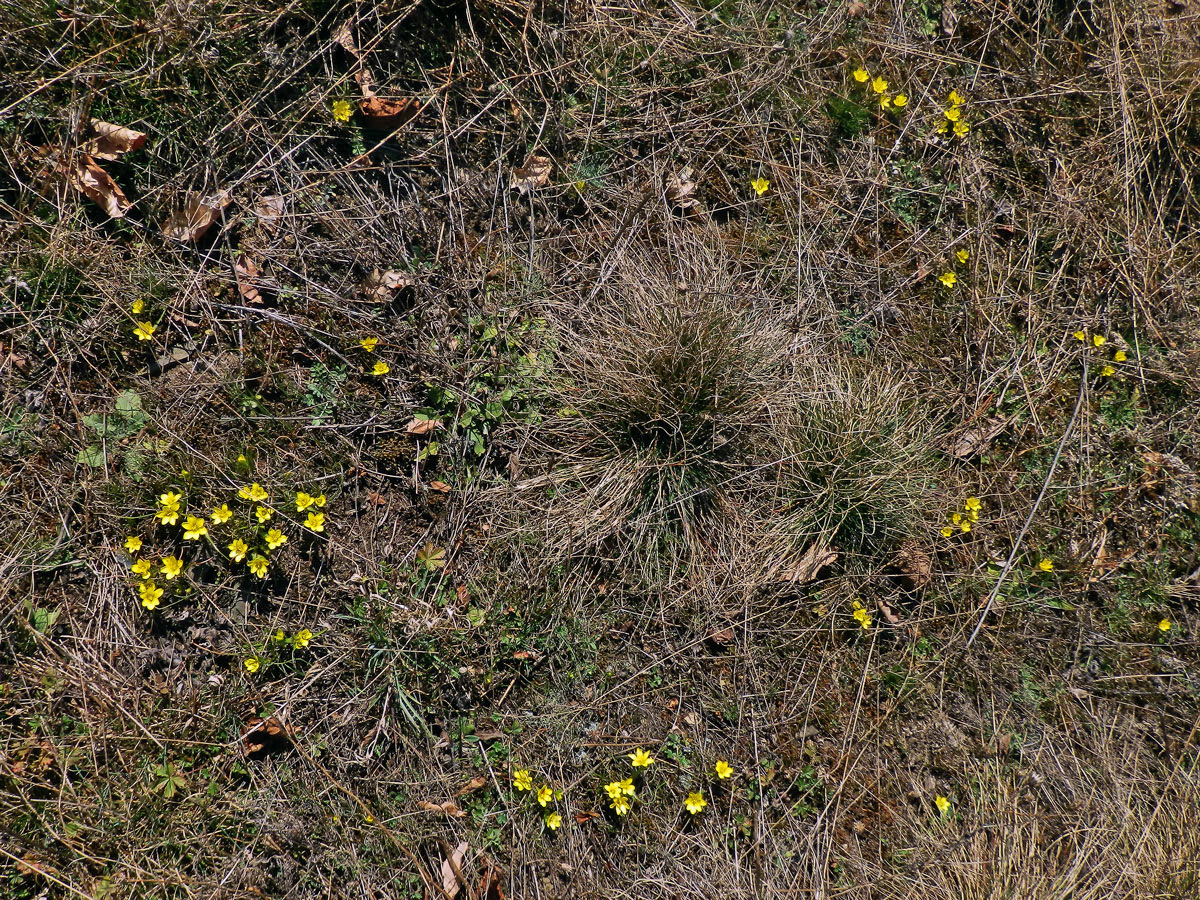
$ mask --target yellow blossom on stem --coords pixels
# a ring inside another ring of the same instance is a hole
[[[633,782],[632,778],[627,778],[617,783],[622,795],[633,798],[636,794],[636,788]]]
[[[124,542],[124,546],[128,553],[132,555],[138,553],[142,547],[143,543],[140,537],[131,535],[126,538]]]
[[[853,78],[860,83],[866,83],[870,78],[870,74],[862,67],[860,66],[853,71]]]
[[[684,805],[687,812],[694,816],[700,813],[707,806],[707,802],[700,792],[692,792],[685,798]]]
[[[872,624],[872,619],[865,609],[860,607],[854,610],[853,615],[860,625],[863,630],[869,630]]]
[[[326,498],[324,494],[319,494],[313,498],[313,503],[316,507],[323,508],[326,504]]]
[[[955,253],[957,260],[961,263],[966,263],[969,258],[969,251],[966,249],[960,249]]]
[[[561,826],[563,821],[561,815],[557,812],[551,812],[544,817],[544,824],[547,829],[551,831],[557,831]]]
[[[968,497],[965,501],[964,508],[969,511],[977,511],[981,509],[982,505],[980,499],[976,497]]]
[[[938,279],[946,288],[953,288],[957,282],[957,275],[953,272],[946,272],[938,277]]]
[[[714,769],[716,775],[719,780],[726,780],[732,777],[734,770],[726,760],[717,760]]]
[[[1116,370],[1113,366],[1106,364],[1100,369],[1099,374],[1103,377],[1107,377],[1111,376],[1115,374]]]
[[[965,121],[955,121],[953,128],[953,132],[956,137],[961,138],[965,137],[969,131],[969,124]]]
[[[255,508],[255,515],[259,524],[264,524],[272,518],[273,514],[273,510],[268,507],[262,506],[261,505]]]
[[[954,107],[962,106],[965,102],[965,98],[958,94],[957,90],[952,90],[948,96],[948,102]]]
[[[288,537],[281,532],[276,528],[271,528],[264,537],[267,545],[270,550],[276,550],[288,541]]]
[[[886,92],[888,88],[888,82],[880,76],[874,78],[871,84],[873,91],[878,94],[882,94]]]
[[[261,666],[261,662],[257,656],[252,656],[245,659],[243,664],[246,671],[252,674],[257,673]]]
[[[633,768],[647,768],[655,761],[651,754],[641,748],[637,748],[636,750],[627,755]]]
[[[150,577],[152,567],[150,562],[145,559],[139,559],[131,565],[131,572],[145,579]]]
[[[548,785],[544,785],[537,791],[536,800],[540,806],[545,807],[554,799],[554,792]]]
[[[1127,360],[1127,353],[1123,350],[1119,349],[1115,351],[1113,358],[1115,362],[1123,362]]]
[[[178,577],[182,571],[183,561],[173,556],[167,556],[162,559],[162,563],[161,572],[165,579],[169,581]]]
[[[222,525],[232,517],[232,513],[227,504],[224,504],[212,510],[211,517],[214,525]]]
[[[297,512],[303,512],[304,511],[314,504],[314,498],[307,493],[300,491],[302,492],[297,492],[295,500]]]
[[[377,361],[374,365],[371,371],[371,374],[378,377],[382,377],[390,372],[390,366],[385,362],[381,361]]]
[[[895,108],[902,108],[906,106],[908,101],[907,95],[903,93],[897,93],[892,101]]]
[[[285,632],[281,629],[277,629],[277,630],[273,638],[275,642],[280,643],[284,642],[286,638]]]
[[[238,497],[244,500],[261,503],[269,497],[268,492],[256,482],[250,485],[241,487],[238,492]]]
[[[942,536],[946,538],[950,538],[954,533],[951,527],[947,526],[942,528],[941,531]]]
[[[313,637],[313,634],[309,629],[305,628],[297,632],[292,641],[293,645],[296,649],[306,649]]]
[[[315,512],[308,515],[305,522],[305,527],[314,532],[320,533],[324,531],[325,517],[323,513]]]
[[[228,546],[231,559],[236,562],[243,562],[249,549],[248,545],[241,539],[238,538],[232,541]]]
[[[771,182],[767,179],[761,176],[754,178],[750,183],[750,185],[758,197],[763,196],[769,189]]]
[[[132,314],[137,315],[141,314],[143,312],[145,304],[143,299],[139,298],[133,301],[130,308]]]
[[[514,772],[512,779],[515,789],[519,791],[528,791],[532,790],[532,779],[530,773],[527,769],[522,769]]]
[[[196,540],[207,535],[206,521],[203,518],[194,516],[188,516],[183,525],[183,540]]]
[[[266,558],[257,554],[250,559],[247,564],[252,573],[260,579],[265,579],[268,569],[269,564]]]
[[[969,533],[972,529],[972,521],[962,521],[959,527],[963,533]]]
[[[367,352],[374,352],[379,341],[379,338],[375,336],[370,336],[360,339],[360,346]]]
[[[890,108],[892,104],[892,97],[886,93],[879,96],[879,102],[881,109],[886,110]]]
[[[1099,347],[1106,343],[1106,338],[1102,335],[1098,334],[1094,334],[1092,338],[1092,342],[1095,347]]]
[[[616,800],[624,796],[621,781],[614,781],[605,785],[605,791],[611,800]]]
[[[1158,627],[1161,632],[1166,633],[1170,631],[1172,627],[1172,624],[1169,620],[1164,618],[1158,623]]]
[[[333,102],[331,108],[332,114],[336,121],[340,123],[344,123],[348,122],[351,116],[351,108],[349,103],[345,99],[340,99]]]
[[[1043,557],[1038,564],[1039,569],[1044,572],[1052,572],[1054,567],[1052,560]]]
[[[946,816],[949,812],[951,808],[951,802],[944,796],[939,795],[935,799],[935,805],[942,816]]]
[[[1080,341],[1086,341],[1087,335],[1085,331],[1081,330],[1074,332],[1073,337]]]
[[[139,593],[142,606],[148,610],[154,610],[159,604],[163,595],[163,590],[155,585],[151,582],[144,582],[140,587]]]
[[[161,507],[155,514],[155,518],[158,518],[163,525],[174,525],[178,522],[180,515],[180,508],[178,504]]]
[[[620,796],[613,799],[610,805],[615,814],[622,817],[628,814],[631,808],[630,802],[625,796]]]
[[[146,341],[151,340],[156,330],[155,324],[147,321],[136,323],[133,332],[139,341]]]
[[[945,118],[952,123],[960,120],[962,114],[960,109],[956,107],[953,107],[944,111]]]

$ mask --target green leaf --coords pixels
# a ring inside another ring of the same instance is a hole
[[[77,462],[87,465],[93,468],[102,468],[105,463],[106,456],[102,448],[98,445],[92,445],[80,451],[77,457]]]
[[[127,390],[118,395],[115,402],[115,408],[118,413],[124,416],[128,417],[141,410],[141,403],[139,395],[135,391]]]

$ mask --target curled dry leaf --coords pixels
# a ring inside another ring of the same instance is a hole
[[[415,118],[422,108],[421,102],[415,98],[403,98],[396,100],[387,99],[372,95],[359,103],[359,110],[367,127],[379,131],[389,131],[399,128]]]
[[[206,195],[195,193],[190,196],[182,209],[173,211],[162,224],[162,231],[167,237],[180,242],[195,242],[201,239],[220,217],[223,211],[232,202],[232,196],[226,190],[220,190],[214,194]]]
[[[248,304],[261,305],[263,299],[255,284],[259,271],[253,260],[245,254],[240,254],[234,262],[234,269],[238,290],[242,297]]]
[[[469,847],[468,843],[464,841],[458,844],[453,851],[447,853],[441,868],[442,888],[449,899],[455,897],[466,883],[462,870],[462,862]]]
[[[697,186],[694,177],[694,170],[689,166],[667,179],[665,195],[669,205],[675,210],[689,216],[702,214],[704,209],[698,198],[694,196]]]
[[[146,135],[142,132],[96,119],[90,121],[90,136],[81,147],[84,153],[96,159],[115,160],[123,154],[139,149],[145,144]]]
[[[1007,419],[988,419],[974,426],[967,428],[951,438],[948,447],[949,453],[956,458],[966,459],[985,451],[999,434],[1003,431],[1007,424]]]
[[[455,793],[453,797],[457,798],[473,792],[485,786],[488,782],[487,776],[481,775],[473,778]]]
[[[429,433],[441,426],[441,421],[436,419],[423,419],[413,418],[405,427],[406,434],[421,436]]]
[[[916,544],[905,544],[897,553],[893,563],[894,568],[899,574],[901,580],[908,589],[913,590],[924,588],[930,583],[932,576],[932,562],[930,556]]]
[[[272,716],[265,720],[254,716],[245,721],[246,729],[243,735],[243,744],[247,755],[260,757],[285,751],[291,747],[291,740],[286,728],[278,718]]]
[[[820,570],[833,563],[838,558],[838,554],[827,546],[814,543],[807,550],[795,566],[790,570],[785,572],[782,580],[797,584],[803,584],[815,580]]]
[[[451,491],[451,487],[447,484],[438,480],[430,481],[429,488],[432,490],[440,493],[447,494]]]
[[[259,198],[256,202],[254,208],[255,213],[269,231],[273,232],[277,229],[285,209],[285,201],[283,197],[278,195],[267,195]]]
[[[530,154],[526,159],[523,165],[512,170],[512,176],[511,189],[515,190],[522,194],[527,194],[547,184],[553,168],[553,161],[548,157],[534,154]]]
[[[111,218],[122,218],[132,205],[116,182],[88,155],[84,154],[68,164],[63,164],[60,172],[71,187],[80,192],[101,207]]]
[[[403,289],[417,286],[417,280],[411,273],[393,270],[381,271],[377,268],[363,282],[362,289],[370,297],[380,302],[387,302],[391,300],[392,296]]]
[[[368,100],[375,97],[373,86],[374,80],[369,68],[366,64],[363,54],[358,47],[353,35],[349,19],[333,31],[332,40],[345,49],[356,62],[354,77],[360,88],[363,98]]]
[[[462,818],[466,816],[466,812],[460,808],[457,804],[449,800],[439,804],[430,801],[420,800],[417,805],[421,809],[428,812],[444,814],[453,818]]]

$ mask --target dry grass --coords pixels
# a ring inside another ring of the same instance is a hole
[[[745,897],[1191,900],[1198,892],[1197,750],[1199,381],[1196,12],[1165,2],[980,6],[915,3],[776,6],[761,2],[599,5],[242,3],[97,0],[62,10],[0,5],[0,282],[0,897]],[[270,490],[275,524],[289,536],[261,580],[228,557],[226,532],[204,545],[151,521],[159,494],[178,490],[192,513],[230,502],[238,535],[265,539],[235,490],[253,480]],[[92,116],[148,132],[146,148],[102,164],[129,196],[129,215],[116,222],[68,187],[38,183],[49,152],[74,153]],[[424,111],[395,131],[332,116],[333,100],[358,100],[357,59],[338,37],[346,22],[382,97],[420,97]],[[140,605],[123,540],[136,533],[151,560],[181,553],[187,566],[153,612]],[[170,240],[161,223],[194,190],[231,195],[222,223],[194,246]],[[607,812],[602,785],[625,776],[635,746],[656,753],[628,818]],[[510,780],[518,767],[563,791],[559,832]],[[888,114],[850,73],[860,62],[910,99]],[[951,89],[966,96],[967,139],[936,133]],[[514,172],[532,152],[554,160],[546,184],[514,190]],[[325,532],[306,533],[294,492],[324,493]],[[983,507],[969,533],[951,519],[971,496]],[[709,806],[692,820],[681,801],[699,789]],[[463,886],[442,862],[461,841]],[[412,286],[377,292],[376,268]],[[257,297],[244,291],[246,259],[258,267]],[[715,760],[731,761],[736,778],[715,783]],[[152,342],[132,336],[141,319],[157,326]]]

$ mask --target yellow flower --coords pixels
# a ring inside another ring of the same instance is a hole
[[[947,526],[942,528],[941,531],[942,536],[946,538],[950,538],[953,534],[953,529]]]
[[[948,133],[949,128],[949,124],[946,120],[942,120],[937,129],[937,133],[943,135]]]
[[[137,536],[128,536],[124,542],[124,546],[128,553],[132,555],[139,552],[143,545],[141,538]]]
[[[886,92],[888,88],[888,82],[880,76],[878,76],[872,81],[871,86],[875,93],[882,94]]]
[[[1038,564],[1039,569],[1044,572],[1049,572],[1053,571],[1053,561],[1047,558],[1042,558]]]
[[[1094,346],[1098,348],[1106,342],[1106,338],[1102,335],[1098,334],[1094,334],[1092,338],[1092,342]]]
[[[1074,333],[1073,335],[1077,340],[1082,341],[1086,341],[1087,337],[1086,331],[1080,330]]]
[[[143,579],[150,577],[151,569],[151,563],[145,559],[139,559],[131,565],[131,572],[138,575]]]
[[[194,516],[188,516],[183,525],[183,540],[196,540],[207,535],[206,521],[202,518]]]
[[[968,497],[964,504],[964,509],[971,511],[976,511],[980,510],[982,505],[978,497]]]
[[[347,123],[351,116],[351,108],[349,103],[342,98],[333,102],[332,107],[332,113],[335,120],[341,123]]]
[[[623,816],[627,815],[631,808],[629,800],[622,795],[613,799],[610,805],[614,812],[618,816]]]
[[[162,559],[162,563],[161,572],[166,580],[173,580],[179,576],[182,570],[183,562],[182,560],[173,556],[167,556]]]
[[[239,489],[238,495],[240,499],[261,503],[267,499],[269,494],[256,482],[248,486],[244,486]]]
[[[907,95],[903,93],[898,93],[893,99],[893,105],[897,108],[902,108],[907,105],[908,100]]]
[[[372,375],[381,377],[387,374],[390,370],[390,366],[385,362],[381,361],[377,361],[374,365],[371,371]]]
[[[1123,362],[1127,360],[1127,353],[1123,350],[1119,349],[1115,351],[1113,358],[1115,362]]]
[[[270,550],[275,550],[287,542],[288,537],[281,532],[276,528],[271,528],[264,537],[267,545]]]
[[[953,272],[947,272],[939,276],[938,280],[947,288],[953,288],[957,282],[957,275]]]
[[[960,528],[963,533],[969,533],[972,529],[972,521],[964,521],[960,524]]]
[[[715,773],[718,779],[722,780],[726,780],[732,777],[734,771],[727,761],[723,760],[717,760],[715,767]]]
[[[312,506],[315,499],[305,492],[297,492],[295,500],[297,512],[302,512]]]
[[[140,341],[147,341],[151,339],[155,332],[156,328],[154,324],[148,321],[136,323],[133,333]]]
[[[314,532],[323,532],[325,519],[324,513],[309,513],[305,522],[305,527]]]
[[[228,546],[231,559],[236,562],[240,562],[244,560],[249,548],[247,544],[242,539],[238,538],[232,541]]]
[[[179,505],[183,499],[181,495],[173,491],[169,491],[159,496],[159,505],[165,507]]]
[[[881,109],[886,110],[890,108],[892,103],[892,98],[887,94],[882,94],[879,98]]]
[[[872,626],[872,621],[870,616],[865,609],[859,608],[854,610],[853,616],[859,623],[863,630],[867,630]]]
[[[963,517],[961,513],[956,512],[951,515],[951,522],[953,525],[957,525],[961,523]]]
[[[256,673],[260,670],[261,663],[258,657],[253,656],[245,659],[244,662],[244,666],[247,671],[252,674]]]
[[[298,649],[306,649],[314,635],[309,629],[305,628],[297,632],[293,639],[293,646]]]
[[[532,790],[532,779],[529,771],[525,769],[521,769],[514,772],[512,780],[516,790],[521,791],[528,791]]]
[[[1115,374],[1116,370],[1113,366],[1105,364],[1100,370],[1099,374],[1104,377],[1108,377]]]
[[[261,505],[255,508],[255,515],[259,524],[264,524],[272,518],[273,514],[273,510],[268,507],[262,506]]]
[[[965,121],[955,121],[953,128],[953,132],[956,137],[962,138],[966,136],[969,131],[969,124]]]
[[[771,182],[767,179],[760,176],[750,182],[750,185],[755,192],[757,196],[761,197],[766,193],[770,186]]]
[[[969,251],[966,249],[961,249],[956,252],[956,257],[960,263],[966,263],[969,258]]]
[[[545,826],[548,830],[555,831],[561,827],[562,823],[562,818],[560,814],[556,812],[552,812],[545,816],[544,821]]]
[[[547,785],[543,785],[537,792],[536,799],[540,806],[545,807],[554,799],[554,791]]]
[[[140,592],[141,605],[148,610],[153,610],[158,606],[163,595],[163,590],[157,587],[151,582],[145,582],[140,587],[139,594]]]
[[[1163,618],[1158,624],[1158,627],[1161,632],[1166,633],[1170,631],[1172,627],[1171,622],[1167,619]]]
[[[323,508],[326,504],[326,498],[324,494],[320,494],[313,498],[313,504],[319,508]]]
[[[939,795],[935,799],[935,805],[942,816],[946,816],[949,812],[951,807],[950,801],[944,796]]]
[[[274,636],[274,641],[278,643],[283,643],[286,639],[285,632],[281,629],[277,629],[277,630]]]
[[[614,801],[624,796],[621,782],[617,781],[613,781],[605,785],[605,790],[610,799]]]
[[[252,573],[261,579],[265,579],[269,564],[267,560],[262,556],[257,554],[250,559],[247,564]]]
[[[979,511],[975,509],[967,511],[967,516],[969,520],[973,523],[979,521]]]
[[[228,521],[232,516],[232,511],[228,508],[227,504],[224,504],[212,510],[211,517],[214,525],[221,525]]]
[[[869,73],[863,68],[860,66],[853,71],[853,76],[856,81],[860,83],[866,83],[870,78]]]
[[[636,788],[633,782],[632,778],[627,778],[617,783],[621,793],[625,796],[633,798],[636,794]]]
[[[954,107],[944,111],[945,118],[952,123],[960,121],[961,115],[961,109]]]
[[[700,813],[706,807],[707,802],[700,792],[691,792],[685,799],[684,806],[688,813],[694,816]]]
[[[180,514],[180,508],[178,504],[174,504],[160,508],[155,514],[155,517],[159,519],[164,525],[175,525],[178,521]]]
[[[144,301],[140,298],[133,301],[130,308],[133,315],[137,315],[142,313],[144,309]]]
[[[373,352],[378,344],[379,338],[375,336],[370,336],[360,339],[360,345],[366,352]]]
[[[647,752],[641,748],[637,748],[636,750],[628,755],[631,765],[635,768],[647,768],[654,762],[654,758]]]
[[[962,106],[965,102],[965,98],[958,94],[957,90],[952,90],[948,96],[948,102],[954,107]]]

